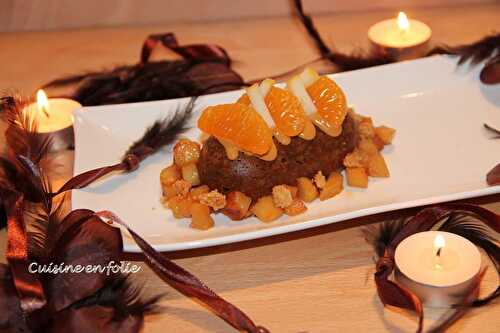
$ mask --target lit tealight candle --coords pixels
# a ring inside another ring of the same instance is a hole
[[[35,119],[38,125],[37,132],[44,133],[54,132],[73,126],[73,111],[81,107],[81,104],[71,99],[59,98],[54,98],[48,99],[43,90],[38,90],[37,95],[37,103],[32,103],[25,108],[24,112],[30,113],[33,119]]]
[[[424,23],[420,21],[412,19],[409,20],[404,12],[399,12],[398,17],[394,19],[390,19],[379,22],[370,27],[368,33],[368,37],[375,47],[397,59],[408,59],[415,58],[422,55],[426,52],[428,43],[432,34],[431,29]]]
[[[37,126],[36,131],[41,135],[51,135],[52,139],[53,150],[58,150],[74,146],[73,145],[74,140],[73,127],[73,120],[74,122],[73,112],[77,109],[81,107],[81,104],[73,100],[64,98],[47,98],[47,97],[43,90],[38,90],[36,103],[29,104],[23,111],[30,114],[31,118],[36,122]]]
[[[474,279],[481,269],[481,255],[476,246],[465,238],[452,233],[436,231],[428,231],[415,234],[403,240],[395,250],[395,261],[397,268],[395,275],[397,281],[411,290],[420,298],[425,305],[437,307],[446,307],[460,302],[464,296],[471,292]]]

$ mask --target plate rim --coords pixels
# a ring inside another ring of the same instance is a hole
[[[455,201],[496,194],[500,193],[500,185],[497,185],[477,190],[454,193],[391,204],[367,208],[312,220],[284,225],[278,225],[274,227],[259,230],[243,232],[236,234],[193,241],[189,241],[158,245],[152,244],[155,249],[160,252],[168,252],[206,248],[221,245],[235,243],[279,235],[297,231],[304,230],[357,218],[393,211]],[[123,252],[134,253],[139,253],[143,251],[134,243],[128,242],[124,242],[123,247]],[[130,241],[132,239],[128,234],[123,237]],[[334,221],[328,221],[333,217],[337,219]],[[124,233],[128,232],[122,229]]]
[[[500,185],[477,189],[470,191],[464,191],[406,201],[375,206],[313,219],[306,221],[275,226],[267,228],[202,239],[158,244],[151,244],[158,252],[168,252],[203,248],[258,239],[317,227],[371,215],[404,209],[478,197],[496,194],[500,193]],[[448,56],[433,56],[414,60],[395,63],[332,74],[327,75],[340,76],[356,72],[378,70],[389,67],[397,67],[412,62],[419,63],[439,61],[448,62],[456,62]],[[184,98],[109,105],[88,107],[80,109],[75,112],[75,118],[86,112],[108,107],[121,107],[133,105],[147,105],[151,103],[177,103],[189,100],[189,96]],[[138,253],[142,252],[132,239],[126,230],[120,228],[124,239],[123,246],[123,251],[129,253]],[[75,142],[73,175],[75,175],[78,152],[78,126],[75,126]],[[201,96],[210,98],[232,94],[243,89],[236,89],[231,91]],[[71,200],[72,209],[75,209],[75,201]],[[466,68],[467,73],[473,72],[472,68]]]

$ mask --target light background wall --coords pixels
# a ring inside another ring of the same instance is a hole
[[[91,27],[155,24],[172,22],[209,21],[290,15],[291,9],[290,0],[115,0],[0,0],[0,31],[31,31]],[[327,0],[303,0],[304,6],[308,12],[316,14],[377,9],[392,9],[396,11],[407,8],[438,6],[469,3],[484,3],[499,2],[499,0]]]

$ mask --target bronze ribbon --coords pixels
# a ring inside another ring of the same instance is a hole
[[[217,61],[229,65],[230,63],[230,58],[225,50],[220,46],[212,44],[195,44],[183,46],[179,46],[176,38],[173,33],[165,33],[163,34],[157,34],[151,35],[144,41],[141,53],[141,63],[145,63],[148,62],[154,48],[160,43],[165,47],[180,55],[185,59],[189,59],[203,61]]]
[[[482,207],[468,204],[445,204],[424,209],[412,218],[399,232],[385,249],[384,255],[378,259],[374,276],[378,294],[381,301],[384,305],[389,305],[414,311],[419,317],[417,332],[422,332],[424,314],[421,302],[416,295],[406,288],[389,279],[389,278],[395,267],[395,263],[394,259],[395,249],[402,240],[416,233],[431,229],[435,224],[454,213],[461,211],[477,218],[496,232],[500,233],[500,215],[494,213]],[[494,292],[482,299],[470,300],[467,305],[481,304],[500,296],[498,287]],[[460,315],[459,311],[444,324],[449,325],[451,320],[457,320]],[[500,253],[494,253],[495,259],[498,262],[500,258]],[[484,272],[482,272],[477,279],[481,278]]]
[[[266,333],[270,331],[261,326],[256,326],[250,318],[243,312],[235,306],[218,295],[192,274],[160,254],[118,217],[113,213],[109,211],[102,211],[95,214],[100,218],[104,219],[108,222],[116,223],[126,228],[136,243],[142,250],[146,258],[146,263],[154,270],[157,275],[174,288],[186,296],[192,298],[196,299],[208,306],[214,313],[236,329],[240,331],[251,333]]]
[[[484,66],[480,73],[480,80],[485,84],[493,85],[494,84],[500,84],[500,53],[499,53],[487,62]],[[497,38],[497,43],[500,43],[500,34]]]
[[[496,185],[500,185],[500,163],[494,167],[494,168],[489,171],[486,177],[486,178],[488,185],[492,186]]]
[[[103,167],[98,168],[84,172],[74,177],[69,180],[56,192],[51,194],[53,196],[60,194],[69,190],[78,189],[84,188],[99,179],[113,172],[123,171],[127,171],[129,172],[135,170],[139,167],[140,162],[152,153],[154,152],[153,151],[147,152],[139,157],[133,154],[129,154],[125,157],[123,161],[114,165]]]
[[[37,275],[31,274],[28,270],[28,244],[26,231],[23,218],[23,213],[24,199],[23,195],[9,190],[2,189],[2,195],[8,219],[7,222],[7,234],[8,238],[6,255],[14,280],[14,284],[20,300],[20,307],[27,315],[41,309],[46,303],[46,301],[42,285],[38,279]]]

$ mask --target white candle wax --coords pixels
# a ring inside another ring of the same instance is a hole
[[[402,29],[397,19],[389,19],[377,23],[370,27],[368,34],[371,41],[384,47],[395,48],[404,48],[413,47],[426,42],[430,39],[432,33],[430,28],[425,23],[412,19],[408,20],[408,26]]]
[[[404,13],[400,11],[398,18],[385,20],[377,23],[370,27],[368,34],[369,39],[378,51],[386,54],[396,60],[401,60],[417,58],[427,52],[428,44],[433,31],[424,23],[417,20],[408,19]]]
[[[47,133],[54,132],[73,126],[73,112],[77,109],[81,107],[81,104],[73,100],[62,98],[52,98],[48,100],[48,107],[43,109],[39,108],[38,103],[33,103],[26,107],[24,112],[30,113],[36,121],[38,125],[37,132],[42,133]]]
[[[481,254],[475,245],[463,237],[451,233],[438,231],[430,231],[415,234],[403,240],[395,250],[395,261],[397,268],[395,276],[398,282],[404,285],[411,290],[428,306],[443,307],[460,302],[465,295],[469,293],[474,279],[481,269]]]

